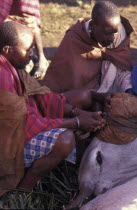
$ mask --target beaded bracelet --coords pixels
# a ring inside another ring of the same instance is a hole
[[[80,121],[78,117],[77,116],[75,117],[77,124],[77,129],[81,128],[80,127]]]

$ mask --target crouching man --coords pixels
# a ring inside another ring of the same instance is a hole
[[[41,87],[34,78],[32,78],[23,69],[30,59],[33,54],[34,37],[30,30],[26,27],[13,21],[0,24],[0,81],[0,93],[5,96],[0,105],[0,111],[5,107],[5,110],[1,118],[1,125],[4,120],[5,130],[0,126],[1,140],[0,149],[2,152],[0,157],[1,161],[2,169],[0,173],[0,186],[13,187],[19,187],[28,189],[32,189],[39,179],[43,177],[54,168],[63,160],[66,158],[72,162],[75,162],[75,154],[76,150],[75,145],[75,138],[74,131],[78,129],[91,132],[102,127],[104,125],[104,121],[101,116],[101,112],[90,112],[82,110],[83,106],[80,106],[80,101],[86,108],[90,107],[92,100],[90,90],[81,93],[79,99],[73,100],[74,104],[69,104],[69,97],[61,94],[54,94],[45,86]],[[7,158],[7,162],[4,161],[4,154]],[[24,175],[24,167],[28,169]],[[24,163],[23,160],[23,148],[24,150]],[[16,124],[12,127],[13,122]],[[73,106],[78,104],[78,107]],[[21,121],[22,118],[26,119]]]

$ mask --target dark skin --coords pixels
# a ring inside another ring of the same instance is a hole
[[[55,144],[52,150],[49,154],[42,158],[35,160],[34,162],[25,175],[23,179],[20,183],[18,187],[32,189],[38,180],[43,177],[59,164],[63,160],[70,154],[74,147],[75,141],[75,137],[73,131],[77,129],[77,122],[75,116],[78,116],[80,123],[80,129],[83,131],[88,132],[86,131],[92,132],[97,129],[101,128],[105,122],[102,118],[101,115],[102,112],[90,112],[82,110],[82,108],[92,106],[92,101],[91,93],[88,89],[87,92],[82,92],[84,91],[79,92],[79,98],[78,94],[73,92],[66,94],[67,101],[64,105],[64,120],[60,126],[67,129],[59,135]],[[33,47],[34,39],[33,35],[29,30],[29,29],[22,25],[18,23],[14,22],[15,26],[15,30],[17,30],[18,36],[18,44],[15,46],[4,46],[1,52],[9,61],[16,69],[23,68],[28,63],[31,58],[33,54]],[[76,105],[75,111],[75,115],[73,118],[69,118],[69,114],[71,110],[73,105]]]
[[[98,23],[94,23],[94,20],[92,20],[90,24],[91,32],[91,36],[94,41],[98,44],[101,49],[97,48],[93,48],[95,49],[92,51],[92,53],[94,59],[98,59],[101,58],[101,51],[102,50],[109,46],[109,45],[113,43],[114,39],[117,37],[120,25],[120,16],[118,16],[111,18],[104,17],[103,14],[102,15],[99,19]]]

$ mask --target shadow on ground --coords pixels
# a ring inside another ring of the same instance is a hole
[[[65,4],[68,6],[78,6],[79,4],[78,2],[80,1],[84,3],[89,3],[94,2],[92,3],[98,2],[103,0],[40,0],[41,3],[45,3],[46,4],[52,2],[52,3]],[[118,6],[124,6],[126,7],[130,5],[137,5],[137,0],[108,0],[111,1],[117,5]]]
[[[52,60],[53,56],[54,56],[57,49],[57,47],[45,47],[44,49],[44,53],[46,57],[48,60]],[[131,48],[132,65],[133,63],[134,67],[136,65],[137,67],[137,49],[133,48]]]

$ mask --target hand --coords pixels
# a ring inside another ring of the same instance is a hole
[[[112,94],[110,92],[104,93],[99,93],[95,91],[92,91],[91,89],[92,95],[92,99],[100,103],[104,104],[106,99],[111,97]]]
[[[95,48],[91,51],[90,52],[90,58],[96,59],[100,59],[102,56],[101,50],[99,48]]]
[[[105,100],[104,104],[105,110],[110,110],[111,108],[111,97],[107,97]]]
[[[78,116],[80,123],[80,129],[87,132],[88,130],[88,132],[92,132],[102,128],[105,124],[105,120],[104,119],[103,120],[101,116],[102,112],[91,112],[81,111],[80,115]]]
[[[87,59],[102,59],[102,51],[105,51],[105,48],[101,47],[103,48],[98,48],[92,47],[92,50],[88,52],[81,54],[81,56]]]

